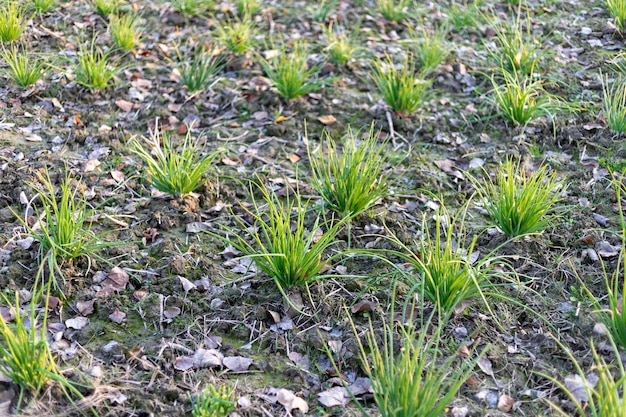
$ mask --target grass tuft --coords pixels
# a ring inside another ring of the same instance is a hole
[[[602,82],[603,98],[603,108],[608,127],[616,134],[621,135],[626,133],[626,79],[621,77],[610,83],[609,82],[608,78],[603,78]]]
[[[410,31],[411,43],[413,46],[412,51],[414,55],[417,66],[422,74],[431,74],[441,63],[445,61],[450,49],[446,44],[446,32],[439,30],[433,33],[426,31],[419,35],[416,30],[411,28]]]
[[[261,10],[263,5],[262,0],[235,0],[235,5],[237,12],[240,17],[248,16],[250,17],[256,14]]]
[[[189,130],[180,146],[175,146],[169,134],[159,131],[158,121],[150,137],[145,139],[148,145],[147,149],[137,140],[131,141],[131,151],[142,159],[146,165],[148,182],[158,190],[173,196],[182,196],[193,192],[205,183],[215,160],[222,153],[219,151],[203,155],[203,151],[193,139]]]
[[[122,68],[118,65],[118,61],[112,61],[109,59],[113,53],[113,50],[103,51],[95,45],[95,38],[90,42],[89,46],[81,45],[78,52],[77,60],[73,65],[76,82],[81,85],[93,91],[99,91],[105,89]]]
[[[216,76],[223,67],[223,59],[212,50],[207,50],[203,48],[197,48],[191,57],[180,58],[180,63],[178,69],[181,84],[192,94],[202,91],[208,90],[220,80]]]
[[[236,54],[241,54],[253,48],[256,44],[256,40],[255,38],[258,34],[257,27],[248,14],[241,19],[228,20],[227,22],[218,24],[216,28],[216,40],[230,51]]]
[[[8,69],[3,69],[3,72],[13,81],[20,86],[25,87],[34,84],[45,75],[48,70],[48,66],[43,58],[37,56],[33,57],[24,47],[20,47],[13,45],[8,49],[3,45],[0,56],[8,64]]]
[[[391,173],[384,173],[388,161],[385,152],[385,144],[378,144],[373,124],[364,140],[358,142],[353,131],[349,127],[344,139],[343,151],[340,151],[338,145],[326,130],[324,134],[327,150],[325,157],[322,149],[311,150],[310,146],[307,149],[313,177],[313,185],[330,209],[336,212],[343,217],[349,216],[354,217],[369,209],[388,193],[388,181]]]
[[[317,76],[321,68],[319,65],[309,66],[307,60],[307,52],[305,46],[300,43],[295,43],[290,54],[284,44],[271,59],[266,59],[259,55],[259,62],[274,87],[280,95],[282,97],[287,100],[292,100],[319,89],[325,83],[320,80],[311,80]]]
[[[555,206],[561,199],[560,194],[566,187],[561,181],[557,180],[556,172],[550,173],[545,165],[533,172],[528,174],[521,163],[509,160],[496,170],[495,180],[488,177],[482,184],[473,179],[472,181],[478,193],[484,202],[484,206],[493,224],[510,238],[517,238],[530,234],[539,233],[546,229],[552,222],[554,218]]]
[[[26,28],[27,25],[26,10],[22,3],[14,0],[10,0],[0,6],[0,40],[5,43],[17,40],[22,34]]]
[[[263,205],[252,196],[252,209],[242,208],[253,221],[251,225],[236,217],[240,227],[247,232],[252,241],[250,242],[237,231],[232,230],[232,237],[224,237],[214,234],[214,236],[230,244],[246,256],[252,258],[260,270],[273,279],[281,293],[285,295],[284,290],[294,286],[305,286],[319,278],[326,265],[339,257],[341,253],[324,258],[325,252],[337,243],[336,236],[349,218],[345,218],[337,222],[328,221],[324,222],[318,217],[308,230],[305,225],[308,204],[303,204],[297,192],[282,202],[274,192],[268,190],[262,183],[255,186],[260,191],[263,201]]]
[[[125,0],[90,0],[97,13],[102,16],[107,16],[119,13],[121,11],[122,7],[126,5]]]
[[[325,31],[325,35],[327,46],[324,48],[325,54],[329,61],[334,64],[340,66],[345,66],[351,59],[356,57],[363,49],[354,35],[354,30],[350,35],[344,31],[338,32],[334,30],[330,24]]]
[[[386,19],[391,22],[400,22],[410,16],[409,7],[414,4],[412,0],[375,0],[376,6],[380,14]]]
[[[206,13],[215,6],[214,0],[172,0],[171,3],[172,6],[176,11],[185,16],[200,16]]]
[[[427,88],[431,83],[416,74],[416,64],[413,56],[408,55],[400,65],[396,65],[391,57],[387,55],[385,59],[378,59],[374,61],[371,68],[372,72],[370,76],[377,88],[385,103],[395,112],[405,115],[410,115],[420,108],[425,98]]]
[[[111,15],[109,22],[109,27],[110,35],[117,47],[125,51],[129,51],[135,48],[139,43],[141,35],[137,28],[138,15],[131,13],[127,13],[122,15]]]
[[[626,26],[626,0],[606,0],[606,2],[609,13],[614,20],[616,28],[621,32],[623,32]]]
[[[57,0],[31,0],[30,5],[30,6],[35,13],[39,14],[43,14],[51,10],[57,6]]]

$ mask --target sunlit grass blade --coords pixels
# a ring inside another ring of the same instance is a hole
[[[32,0],[30,4],[30,6],[35,13],[39,14],[43,14],[53,9],[57,6],[57,0]]]
[[[216,54],[216,51],[202,48],[194,49],[192,57],[179,57],[181,62],[178,67],[178,71],[180,75],[180,83],[192,94],[202,91],[208,90],[219,81],[217,75],[223,67],[224,63],[220,55]]]
[[[344,66],[352,59],[358,57],[361,52],[365,50],[361,46],[355,34],[359,32],[354,30],[350,34],[343,31],[339,32],[333,29],[332,25],[329,25],[325,31],[325,35],[327,46],[323,49],[329,61],[338,66]]]
[[[77,83],[93,91],[99,91],[106,88],[122,68],[119,64],[119,60],[110,60],[114,50],[103,51],[95,45],[95,38],[87,45],[82,44],[79,48],[77,59],[73,64],[75,79]]]
[[[235,0],[235,5],[237,12],[240,17],[249,16],[253,16],[261,11],[263,5],[262,0]]]
[[[411,49],[415,58],[416,65],[420,72],[424,74],[431,74],[441,63],[445,61],[450,50],[446,43],[446,32],[440,29],[432,32],[425,31],[419,34],[413,27],[409,27],[409,34],[410,38],[409,41]]]
[[[391,22],[400,22],[410,16],[410,12],[409,8],[413,5],[413,0],[376,0],[375,2],[378,12],[386,19]]]
[[[220,155],[221,150],[203,155],[203,150],[190,135],[192,131],[188,130],[183,141],[179,146],[175,146],[169,134],[159,131],[158,121],[150,137],[146,139],[148,147],[144,147],[138,140],[131,141],[131,151],[138,156],[146,165],[146,177],[149,183],[158,190],[174,196],[181,196],[195,191],[207,181],[216,158]]]
[[[309,8],[312,19],[317,22],[324,22],[328,16],[331,11],[337,6],[339,0],[316,0],[312,1],[309,1]]]
[[[330,209],[342,216],[356,216],[366,211],[387,195],[389,183],[390,172],[385,172],[388,160],[385,150],[385,144],[378,144],[378,137],[372,125],[366,137],[357,143],[356,133],[349,128],[344,138],[343,149],[335,142],[327,131],[323,136],[325,140],[327,151],[325,156],[321,149],[312,150],[309,143],[307,149],[313,177],[313,185]]]
[[[256,44],[256,37],[258,34],[258,29],[250,16],[247,15],[242,18],[229,19],[225,22],[221,22],[216,27],[216,40],[230,51],[236,54],[241,54],[253,48]]]
[[[620,32],[623,32],[626,25],[626,0],[606,0],[606,2],[609,13],[614,20],[615,26]]]
[[[602,83],[603,95],[603,106],[604,114],[608,127],[616,134],[621,135],[626,133],[626,79],[620,77],[616,79],[611,83],[609,82],[608,77],[603,77]]]
[[[234,395],[234,391],[225,385],[223,385],[219,388],[217,388],[212,384],[208,384],[205,389],[198,393],[192,400],[192,417],[224,417],[228,416],[235,406]]]
[[[91,3],[98,14],[102,16],[107,16],[119,13],[125,5],[127,7],[127,3],[123,0],[91,0]]]
[[[172,7],[178,12],[185,16],[200,16],[207,13],[215,4],[214,0],[172,0],[171,3]]]

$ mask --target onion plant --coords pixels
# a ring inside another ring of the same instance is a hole
[[[339,32],[333,29],[332,25],[329,25],[325,31],[325,35],[327,46],[323,49],[328,60],[332,63],[339,66],[344,66],[348,63],[350,59],[357,57],[363,49],[353,33],[357,32],[348,33],[344,31]]]
[[[26,9],[21,1],[9,0],[0,5],[0,41],[5,43],[17,40],[22,34],[26,28],[28,21],[27,22]]]
[[[603,92],[603,108],[608,127],[615,133],[620,135],[626,133],[626,79],[619,77],[611,83],[609,82],[608,78],[603,78],[602,82]]]
[[[175,10],[185,16],[200,16],[208,12],[215,5],[214,0],[172,0],[171,4],[174,9]]]
[[[137,139],[131,142],[131,151],[138,156],[146,165],[147,181],[159,191],[175,196],[181,196],[193,192],[205,183],[212,169],[215,159],[220,155],[221,150],[203,155],[203,150],[192,138],[190,128],[187,132],[181,146],[175,146],[169,134],[164,132],[159,132],[158,121],[154,129],[146,140],[148,147],[146,148]]]
[[[378,137],[372,125],[366,137],[358,143],[353,131],[349,127],[344,139],[343,148],[340,152],[338,145],[326,130],[323,136],[325,140],[327,151],[325,156],[321,148],[314,150],[307,148],[313,179],[313,186],[318,192],[328,207],[343,217],[350,216],[354,217],[366,211],[388,194],[390,171],[386,172],[387,158],[385,151],[385,143],[378,144]]]
[[[287,100],[291,100],[320,89],[324,82],[315,78],[321,69],[321,65],[309,65],[306,48],[302,43],[297,42],[293,45],[291,53],[287,51],[287,47],[284,44],[272,58],[266,59],[259,55],[259,62],[273,86],[282,97]]]
[[[531,33],[531,25],[530,21],[526,22],[526,30],[524,30],[519,12],[514,22],[509,26],[502,24],[493,24],[492,27],[495,31],[495,49],[488,49],[496,63],[497,67],[505,70],[513,74],[518,74],[526,76],[532,75],[536,67],[540,60],[541,55],[539,51],[540,40],[534,38]]]
[[[45,75],[49,68],[46,63],[46,60],[36,55],[29,53],[27,49],[23,47],[19,47],[14,44],[8,48],[3,45],[0,52],[0,56],[6,63],[8,67],[2,71],[13,81],[20,86],[25,87],[34,84]]]
[[[372,63],[370,77],[376,86],[384,102],[394,111],[403,115],[410,115],[420,108],[425,99],[427,90],[430,82],[424,79],[423,75],[416,73],[416,65],[415,58],[411,55],[407,55],[400,65],[396,66],[389,54],[383,59],[377,59]]]
[[[556,172],[550,173],[545,165],[533,172],[528,174],[521,163],[509,160],[496,169],[495,180],[488,176],[482,183],[473,178],[472,181],[479,195],[483,199],[484,205],[492,223],[510,238],[518,238],[529,234],[540,233],[548,227],[554,219],[556,210],[555,206],[561,199],[560,194],[566,187],[564,183],[557,179]]]

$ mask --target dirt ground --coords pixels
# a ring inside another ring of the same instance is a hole
[[[394,163],[391,195],[352,223],[351,246],[377,248],[390,244],[373,236],[385,227],[408,242],[420,228],[422,214],[433,210],[425,190],[440,195],[452,211],[460,207],[474,191],[466,172],[479,176],[512,156],[524,159],[529,170],[546,163],[569,186],[563,194],[564,213],[546,233],[502,246],[496,254],[508,256],[521,284],[504,290],[541,316],[497,299],[490,300],[491,312],[478,300],[464,305],[444,328],[444,338],[451,347],[469,338],[488,352],[448,411],[451,416],[552,416],[548,400],[568,409],[568,398],[536,370],[561,378],[573,372],[573,365],[554,337],[566,344],[585,370],[592,365],[589,338],[603,349],[604,336],[594,329],[598,319],[575,274],[602,298],[602,267],[587,254],[599,244],[620,245],[613,233],[621,230],[607,166],[621,166],[626,155],[622,140],[607,129],[601,111],[601,72],[608,73],[607,62],[623,49],[623,39],[614,28],[603,1],[530,0],[526,4],[531,34],[538,40],[542,56],[537,72],[551,81],[548,90],[579,109],[541,118],[522,129],[502,120],[491,101],[489,75],[495,68],[488,52],[495,30],[482,19],[472,28],[448,27],[449,56],[431,76],[430,97],[416,114],[402,117],[390,112],[367,77],[371,57],[398,53],[407,35],[406,25],[382,19],[372,1],[338,1],[322,24],[311,17],[317,3],[300,1],[263,1],[261,12],[253,17],[261,33],[255,52],[229,58],[217,84],[203,93],[190,96],[176,79],[177,49],[185,53],[192,43],[211,43],[213,28],[234,15],[234,5],[219,1],[210,16],[182,17],[165,2],[136,0],[129,6],[141,13],[142,45],[128,54],[113,53],[125,67],[108,89],[94,93],[76,84],[67,68],[79,45],[95,37],[97,46],[111,47],[106,18],[99,16],[88,1],[61,1],[55,10],[33,18],[21,38],[32,52],[48,54],[54,66],[44,80],[25,90],[4,77],[0,83],[0,230],[1,250],[0,289],[29,291],[37,268],[37,246],[18,237],[21,228],[10,208],[22,214],[37,171],[47,166],[53,179],[60,180],[67,170],[81,182],[94,212],[94,230],[105,240],[123,243],[100,251],[104,260],[79,260],[64,265],[64,298],[50,313],[48,325],[59,364],[73,378],[92,381],[81,404],[104,416],[191,416],[190,396],[210,383],[234,386],[238,416],[303,415],[294,402],[278,400],[286,391],[306,401],[309,416],[359,415],[349,398],[328,399],[342,378],[350,384],[364,384],[355,336],[349,320],[353,320],[362,337],[370,317],[378,330],[390,311],[391,266],[369,257],[350,257],[332,264],[330,277],[287,294],[306,314],[291,309],[270,278],[256,271],[254,264],[203,231],[219,231],[219,223],[232,226],[250,197],[245,181],[259,176],[271,189],[282,190],[288,180],[298,181],[301,194],[319,203],[311,182],[304,135],[305,121],[309,141],[316,143],[325,127],[338,140],[347,127],[379,129]],[[128,150],[128,142],[154,128],[156,119],[179,140],[189,124],[209,149],[225,149],[213,178],[193,195],[172,199],[152,190],[145,178],[141,161]],[[350,30],[358,24],[364,53],[342,68],[325,62],[320,76],[328,80],[322,89],[287,103],[270,87],[255,55],[271,48],[262,38],[304,39],[310,46],[310,63],[324,60],[324,25]],[[450,2],[415,2],[411,25],[429,30],[445,25]],[[484,255],[505,241],[502,235],[490,230],[482,209],[473,204],[467,220],[472,233],[481,233],[477,249]],[[21,413],[45,415],[79,414],[53,387]],[[497,19],[513,21],[517,11],[505,3],[487,0],[479,9]],[[113,292],[103,290],[102,281],[113,274],[126,275],[127,281]],[[358,397],[371,415],[377,415],[371,394],[365,386]],[[341,373],[337,374],[323,347],[329,342]],[[610,270],[615,267],[616,252],[603,258]],[[1,382],[4,391],[13,389],[8,382]]]

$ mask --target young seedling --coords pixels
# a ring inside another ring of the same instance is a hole
[[[138,31],[137,26],[138,15],[131,13],[127,13],[122,15],[111,15],[109,21],[109,30],[111,37],[116,45],[121,49],[125,51],[129,51],[135,48],[139,43],[142,34]]]
[[[526,30],[523,29],[523,22],[520,9],[516,18],[509,28],[505,23],[491,25],[495,31],[495,49],[490,47],[489,51],[496,63],[497,67],[515,75],[532,76],[533,73],[541,58],[539,47],[541,40],[534,38],[530,31],[531,29],[531,23],[529,18],[526,23]]]
[[[523,76],[501,69],[501,79],[495,76],[490,77],[493,88],[493,100],[496,105],[501,116],[518,126],[525,126],[532,121],[545,116],[550,116],[554,113],[562,109],[563,106],[559,99],[545,91],[541,78],[533,80],[532,76]]]
[[[166,132],[159,133],[158,120],[155,128],[151,133],[150,138],[145,138],[149,148],[145,148],[137,139],[131,142],[131,151],[142,159],[146,166],[148,182],[158,190],[173,196],[183,196],[196,190],[205,183],[213,167],[214,160],[222,153],[218,151],[203,155],[203,150],[193,139],[189,130],[180,146],[175,146]]]
[[[27,183],[36,194],[33,200],[38,199],[41,203],[41,209],[29,203],[24,218],[13,212],[26,230],[26,234],[39,243],[39,256],[42,265],[48,266],[48,278],[54,282],[56,288],[60,287],[56,277],[64,278],[62,268],[63,264],[74,259],[84,257],[91,264],[91,257],[97,257],[96,252],[100,249],[114,244],[99,241],[91,228],[91,224],[88,219],[90,214],[87,205],[86,197],[80,192],[80,185],[67,174],[61,181],[59,188],[60,196],[55,196],[55,186],[50,177],[49,171],[37,172],[37,182]],[[39,220],[34,224],[28,222],[28,210],[34,210],[34,217]]]
[[[119,13],[123,7],[127,4],[122,0],[91,0],[92,5],[98,14],[102,16],[107,16]]]
[[[214,7],[214,0],[172,0],[171,4],[174,9],[181,14],[185,16],[200,16],[208,12],[212,8]]]
[[[196,48],[193,53],[192,57],[180,58],[180,63],[178,69],[181,84],[186,87],[190,94],[194,94],[198,92],[208,90],[220,80],[217,76],[223,66],[223,59],[213,51],[202,48]]]
[[[424,213],[420,234],[416,242],[410,245],[403,242],[390,231],[388,239],[400,249],[385,251],[402,259],[414,269],[404,275],[408,284],[419,296],[435,305],[441,322],[446,321],[460,303],[467,300],[480,299],[486,304],[484,290],[493,286],[491,280],[493,276],[502,276],[492,267],[498,259],[490,254],[479,259],[471,259],[474,254],[477,240],[476,236],[469,241],[465,228],[465,218],[468,206],[467,204],[453,217],[442,204],[431,220],[428,215]]]
[[[256,25],[247,14],[243,19],[228,20],[227,22],[218,24],[216,28],[216,40],[234,54],[242,54],[251,49],[256,45],[256,41],[255,37],[259,34]]]
[[[31,6],[33,11],[37,14],[43,14],[53,9],[57,4],[57,0],[32,0],[31,4],[29,5]]]
[[[17,40],[25,30],[27,25],[26,10],[24,6],[18,1],[14,0],[10,0],[0,5],[0,41],[7,43]]]
[[[218,390],[214,385],[210,384],[192,400],[192,417],[226,417],[233,409],[235,405],[234,396],[234,391],[223,384]]]
[[[521,163],[509,160],[496,170],[495,180],[488,176],[482,183],[474,179],[471,180],[479,195],[483,199],[484,207],[494,225],[510,238],[518,238],[530,234],[540,233],[550,226],[555,217],[556,205],[561,199],[560,194],[566,187],[564,183],[558,180],[555,172],[550,174],[546,165],[529,174]]]
[[[391,22],[401,22],[410,15],[409,8],[414,2],[411,0],[376,0],[376,5],[379,12],[384,18]]]
[[[476,28],[481,19],[481,14],[480,7],[481,1],[475,0],[470,3],[466,2],[462,4],[454,2],[446,9],[447,19],[448,23],[458,31],[463,31],[467,29]]]
[[[79,48],[77,59],[73,64],[75,79],[77,83],[93,91],[99,91],[105,89],[113,79],[116,74],[122,69],[118,60],[111,61],[110,59],[114,50],[109,50],[105,52],[95,45],[95,37],[88,46],[83,44]]]
[[[9,67],[2,71],[18,85],[24,87],[34,84],[45,75],[48,70],[48,66],[46,64],[46,60],[40,57],[29,53],[26,48],[13,45],[7,48],[3,44],[0,55]]]
[[[300,43],[295,43],[290,54],[287,50],[287,48],[284,44],[270,60],[258,55],[260,64],[274,87],[280,95],[287,100],[292,100],[319,89],[323,85],[323,81],[317,80],[311,80],[317,76],[321,69],[320,65],[309,66],[307,60],[307,54],[305,46]]]
[[[246,256],[253,259],[258,268],[273,279],[280,292],[286,297],[285,290],[294,286],[306,286],[316,280],[323,278],[322,272],[327,264],[340,257],[343,253],[337,253],[326,258],[324,256],[328,249],[337,243],[336,236],[349,218],[345,218],[339,221],[322,221],[319,216],[307,230],[305,223],[309,204],[302,203],[298,193],[287,197],[285,201],[279,199],[277,195],[261,184],[257,184],[255,188],[261,193],[263,204],[259,203],[253,195],[252,200],[252,208],[241,207],[253,221],[251,225],[236,217],[240,230],[228,230],[230,237],[210,233],[214,236],[230,244]],[[246,230],[251,242],[241,234],[241,230]]]
[[[317,0],[310,2],[309,10],[310,8],[311,18],[316,22],[324,22],[328,16],[331,11],[337,6],[338,0]]]
[[[414,29],[410,28],[409,31],[411,37],[410,42],[412,46],[412,50],[417,66],[422,74],[429,74],[436,70],[439,65],[444,62],[450,50],[446,43],[445,39],[446,35],[444,31],[439,30],[435,32],[429,32],[425,31],[420,34]]]
[[[237,12],[240,17],[244,17],[246,16],[250,17],[256,14],[261,10],[263,5],[261,0],[235,0],[235,5]]]
[[[566,375],[562,381],[549,374],[542,372],[536,372],[536,374],[550,381],[560,388],[572,402],[576,411],[575,415],[591,417],[622,416],[626,415],[626,370],[621,359],[621,351],[609,336],[609,345],[616,359],[613,364],[608,364],[598,352],[592,339],[589,341],[593,360],[593,371],[586,374],[579,362],[569,349],[561,342],[555,338],[556,343],[571,361],[574,367],[575,374]],[[568,417],[574,414],[564,410],[554,403],[549,404],[559,416]]]
[[[611,83],[610,83],[607,77],[602,79],[603,94],[603,105],[604,115],[608,126],[615,134],[622,135],[626,133],[626,79],[621,77],[616,79]]]
[[[326,130],[323,136],[326,142],[327,152],[325,156],[321,148],[314,151],[307,145],[307,150],[313,178],[313,186],[318,192],[329,208],[337,213],[342,217],[355,217],[367,210],[387,195],[391,172],[385,172],[388,160],[385,151],[385,144],[378,144],[378,137],[372,125],[366,137],[359,143],[353,131],[349,127],[344,139],[344,145],[342,151]]]
[[[359,348],[360,357],[365,373],[371,381],[375,402],[381,417],[440,417],[446,414],[446,410],[470,375],[475,364],[484,352],[477,355],[472,359],[457,365],[459,355],[453,355],[446,359],[441,355],[442,338],[442,325],[436,327],[432,336],[428,337],[431,320],[422,319],[425,323],[419,331],[412,324],[392,323],[383,323],[382,342],[378,340],[380,333],[375,331],[371,322],[367,336],[367,346],[363,345],[354,324],[353,328]],[[396,342],[398,332],[400,340]]]
[[[607,7],[610,15],[614,20],[616,28],[621,32],[623,32],[626,25],[626,0],[606,0]]]
[[[395,112],[404,115],[410,115],[420,108],[426,96],[426,91],[430,83],[421,76],[416,74],[416,67],[415,58],[411,55],[407,55],[401,64],[396,66],[391,57],[388,55],[383,59],[377,59],[372,63],[370,77],[376,86],[385,103]]]
[[[363,49],[353,33],[357,32],[348,33],[344,31],[334,31],[332,25],[329,25],[325,31],[325,34],[327,45],[324,49],[326,56],[330,62],[338,66],[344,66],[353,58],[357,57]]]

